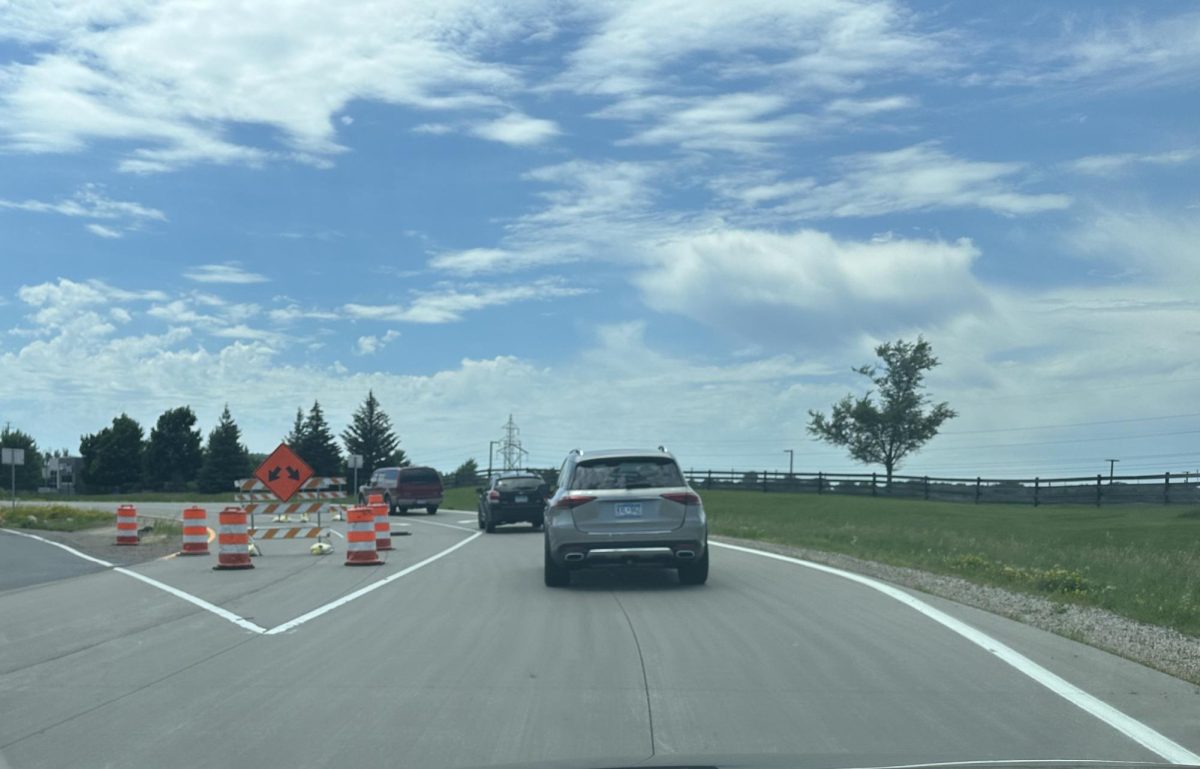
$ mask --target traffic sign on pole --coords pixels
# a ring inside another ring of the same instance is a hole
[[[10,465],[10,469],[11,499],[12,507],[15,511],[15,469],[17,465],[24,465],[24,456],[25,450],[22,448],[4,448],[0,450],[0,464],[6,464]]]
[[[254,476],[264,484],[267,488],[284,502],[288,501],[314,473],[310,466],[285,444],[281,443],[255,471]]]

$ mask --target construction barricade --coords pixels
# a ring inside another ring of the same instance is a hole
[[[368,505],[374,516],[374,526],[376,546],[376,551],[388,551],[394,549],[392,543],[388,505],[384,503],[382,495],[373,494],[368,497]]]
[[[209,555],[208,539],[207,514],[203,508],[195,507],[190,507],[183,510],[182,546],[179,555]]]
[[[345,565],[374,565],[381,564],[376,548],[376,537],[374,525],[375,514],[369,507],[351,507],[347,513],[349,527],[347,532],[346,555]]]
[[[238,508],[229,507],[219,512],[218,545],[218,563],[213,570],[238,569],[254,569],[250,559],[249,538],[246,512]]]
[[[138,545],[140,541],[137,522],[135,505],[130,504],[123,504],[118,506],[116,514],[116,545]]]

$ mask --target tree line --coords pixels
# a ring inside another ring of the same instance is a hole
[[[80,486],[89,493],[152,491],[181,491],[222,492],[234,490],[234,481],[249,477],[266,455],[251,453],[241,441],[241,431],[226,404],[215,427],[203,439],[194,411],[187,405],[169,409],[161,414],[147,435],[141,423],[123,412],[98,432],[81,436],[79,454],[81,459]],[[389,418],[371,390],[355,412],[349,425],[341,434],[341,444],[335,437],[317,400],[306,414],[299,408],[292,429],[283,439],[320,476],[346,476],[349,455],[363,456],[360,480],[379,466],[406,466],[410,464]],[[41,467],[53,456],[66,456],[66,452],[42,453],[31,435],[6,425],[0,433],[0,446],[25,449],[25,465],[17,467],[17,489],[33,491],[43,484]]]

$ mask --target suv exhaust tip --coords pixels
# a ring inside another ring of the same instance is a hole
[[[683,560],[689,560],[694,559],[696,554],[693,550],[685,549],[681,549],[676,551],[676,558]]]
[[[584,554],[580,552],[568,552],[563,557],[565,562],[582,562],[585,558]]]

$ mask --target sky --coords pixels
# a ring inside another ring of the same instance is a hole
[[[791,448],[797,472],[865,469],[807,434],[808,413],[870,384],[855,372],[884,341],[925,337],[942,363],[928,375],[929,395],[959,412],[900,472],[949,476],[1042,477],[1108,472],[1152,473],[1200,470],[1200,10],[1194,3],[894,2],[887,0],[454,1],[0,0],[0,420],[33,435],[42,449],[69,449],[125,411],[148,430],[163,410],[190,404],[207,434],[227,403],[251,451],[269,452],[315,400],[339,433],[369,390],[375,392],[413,462],[450,470],[469,457],[482,463],[511,413],[532,466],[558,466],[568,449],[665,445],[692,468],[786,469]]]

